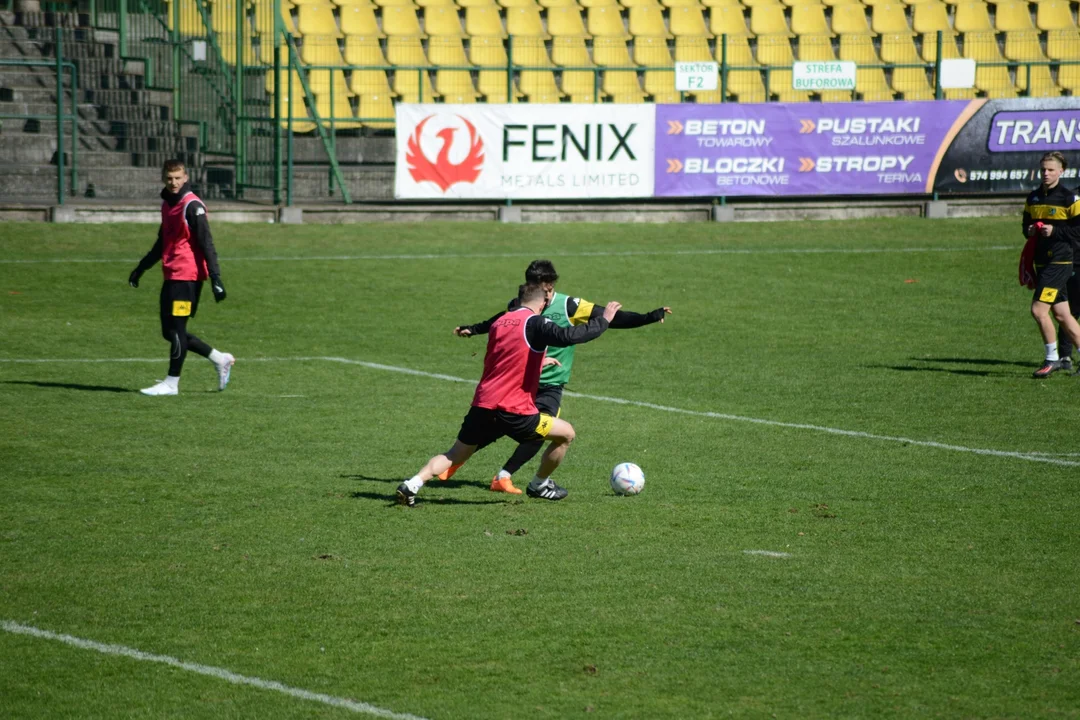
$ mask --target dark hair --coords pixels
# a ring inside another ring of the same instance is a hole
[[[526,284],[521,286],[519,296],[522,303],[525,303],[546,297],[546,293],[543,287],[538,284]]]
[[[186,172],[186,167],[183,161],[176,159],[166,160],[163,165],[162,170],[162,177],[171,172],[182,171]]]
[[[550,260],[542,259],[538,259],[530,263],[525,272],[525,279],[527,284],[554,283],[558,280],[558,275],[553,264]]]
[[[1040,165],[1044,162],[1051,161],[1055,161],[1059,163],[1064,171],[1068,166],[1064,154],[1058,151],[1052,151],[1044,154],[1040,161]]]

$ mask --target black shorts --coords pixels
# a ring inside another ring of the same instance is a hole
[[[192,318],[196,315],[203,284],[203,282],[166,280],[163,285],[160,296],[160,307],[161,319],[163,327],[171,324],[172,318]]]
[[[541,385],[538,389],[535,399],[536,406],[541,413],[545,413],[557,418],[561,416],[561,402],[563,391],[563,385]]]
[[[457,439],[465,445],[480,446],[491,444],[504,436],[508,436],[517,442],[521,443],[544,439],[550,431],[554,418],[545,412],[531,415],[521,415],[499,410],[486,409],[472,406],[463,421]]]
[[[1073,263],[1066,264],[1050,264],[1036,267],[1036,286],[1033,296],[1033,302],[1042,302],[1052,305],[1068,301],[1067,285],[1073,274]]]

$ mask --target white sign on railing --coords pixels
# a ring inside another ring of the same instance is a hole
[[[793,89],[806,91],[839,90],[854,90],[856,81],[856,63],[849,61],[820,61],[816,62],[794,62],[793,67]]]
[[[692,92],[702,90],[716,90],[718,86],[719,64],[715,62],[675,62],[675,86],[677,91]]]

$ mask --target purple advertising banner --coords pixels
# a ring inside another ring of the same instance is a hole
[[[988,139],[989,150],[993,152],[1061,151],[1067,152],[1080,150],[1080,108],[1075,110],[1022,112],[1008,111],[997,112],[993,117]]]
[[[956,133],[974,110],[968,101],[782,104],[657,105],[656,115],[655,195],[659,197],[698,196],[788,196],[931,193],[937,166]]]

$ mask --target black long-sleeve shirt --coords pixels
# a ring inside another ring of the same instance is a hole
[[[1037,234],[1034,262],[1037,266],[1052,264],[1066,264],[1080,260],[1080,188],[1076,192],[1067,189],[1059,182],[1055,187],[1046,191],[1041,187],[1029,194],[1025,206],[1022,221],[1022,231],[1027,237],[1030,226],[1037,221],[1055,228],[1049,239]]]
[[[185,210],[185,218],[191,231],[192,238],[201,250],[206,261],[208,273],[211,277],[220,277],[220,268],[207,217],[205,205],[200,201],[191,201]],[[163,252],[163,239],[162,228],[159,227],[156,242],[150,250],[139,262],[138,269],[141,274],[161,260]],[[191,189],[189,184],[184,184],[177,193],[170,193],[166,188],[161,191],[161,198],[173,208]]]
[[[612,329],[631,329],[657,322],[664,318],[665,312],[664,308],[659,308],[645,314],[621,310],[617,311],[609,326]],[[492,324],[505,313],[500,312],[487,320],[472,325],[462,326],[462,330],[468,330],[472,336],[488,333]],[[589,317],[589,321],[603,317],[604,306],[593,305]],[[576,312],[578,305],[578,298],[568,298],[567,303],[567,312],[572,318]],[[512,309],[518,306],[518,302],[515,297],[508,305],[508,309]],[[588,325],[576,325],[571,328],[559,328],[572,330],[583,327]],[[547,343],[559,347],[566,346],[553,343]]]

